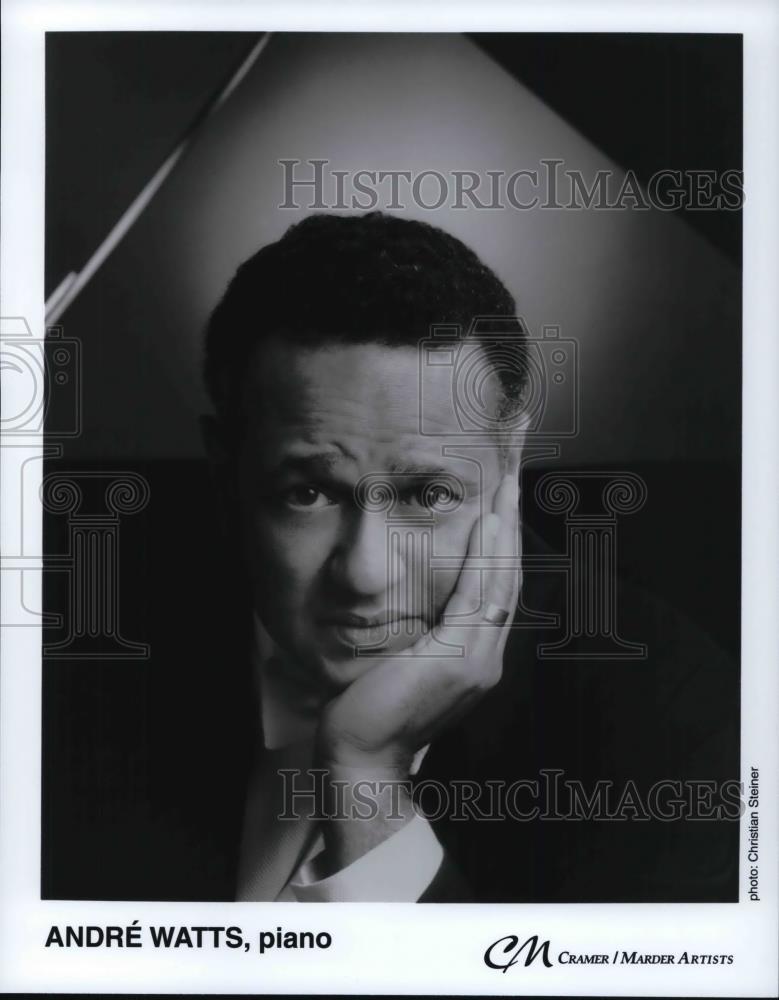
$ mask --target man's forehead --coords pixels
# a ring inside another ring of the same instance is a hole
[[[341,344],[329,343],[313,347],[274,340],[258,348],[251,357],[243,387],[244,410],[249,418],[271,433],[292,429],[309,430],[362,427],[367,434],[382,427],[388,437],[409,439],[432,434],[452,435],[459,430],[451,372],[444,367],[424,365],[418,348],[412,345],[396,347],[378,343]]]
[[[290,427],[287,432],[270,435],[258,435],[246,442],[249,460],[267,474],[290,474],[347,480],[355,480],[369,474],[386,474],[400,478],[430,478],[440,474],[451,475],[465,482],[475,485],[482,481],[485,465],[491,466],[491,457],[482,449],[470,456],[466,453],[452,454],[439,442],[426,440],[410,445],[387,438],[378,441],[368,434],[358,436],[314,435],[297,434]]]
[[[246,380],[244,403],[248,419],[247,436],[253,459],[268,471],[301,470],[352,476],[375,472],[412,476],[448,472],[475,484],[480,478],[485,467],[495,464],[494,448],[470,448],[464,444],[452,397],[451,374],[438,365],[420,375],[420,356],[415,347],[390,347],[379,344],[330,345],[313,348],[279,343],[255,352]],[[459,446],[452,455],[449,445],[459,437]]]

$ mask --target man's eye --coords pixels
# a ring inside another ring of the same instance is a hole
[[[457,508],[462,500],[462,494],[447,483],[429,483],[415,492],[414,501],[420,505],[432,511],[443,513],[449,512]]]
[[[452,500],[452,492],[447,486],[435,485],[424,491],[421,498],[423,503],[430,508],[435,509],[446,507]]]
[[[282,495],[283,500],[287,506],[296,509],[303,509],[310,510],[321,509],[332,505],[334,501],[320,490],[315,487],[306,485],[299,485],[287,489]]]

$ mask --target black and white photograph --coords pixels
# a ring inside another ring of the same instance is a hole
[[[24,23],[37,61],[36,205],[26,217],[7,194],[27,183],[4,141],[3,217],[33,234],[3,247],[3,636],[4,768],[14,770],[24,741],[35,753],[5,786],[4,811],[28,818],[6,834],[4,927],[13,925],[14,986],[45,992],[490,993],[770,996],[776,962],[776,569],[776,295],[765,282],[776,251],[776,195],[765,182],[776,162],[776,74],[753,30],[726,13],[707,31],[686,5],[660,28],[536,20],[488,27],[311,22],[252,13],[251,24],[122,18],[26,21],[15,4],[13,73],[22,74]],[[765,82],[765,158],[752,178],[755,80]],[[776,10],[747,4],[768,39],[777,37]],[[300,910],[298,903],[371,904]]]

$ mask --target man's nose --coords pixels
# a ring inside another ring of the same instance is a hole
[[[402,561],[383,512],[369,512],[361,511],[355,513],[340,540],[332,559],[331,568],[336,583],[352,593],[367,597],[382,595],[396,584],[402,572]]]

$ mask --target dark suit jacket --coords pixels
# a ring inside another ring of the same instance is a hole
[[[169,543],[167,554],[144,577],[156,595],[146,621],[154,655],[151,663],[49,663],[45,665],[42,894],[56,898],[233,900],[247,768],[257,725],[247,653],[251,639],[245,587],[232,565],[204,559],[202,546]],[[459,781],[473,788],[506,788],[519,779],[539,782],[540,812],[545,809],[544,785],[559,770],[558,814],[569,811],[564,781],[578,781],[589,798],[601,782],[612,782],[612,808],[631,781],[644,804],[651,785],[659,780],[720,782],[739,779],[738,668],[708,636],[660,601],[635,588],[622,587],[618,598],[617,627],[623,639],[647,644],[647,659],[576,659],[546,659],[538,653],[539,644],[561,638],[560,627],[515,627],[506,650],[502,680],[463,721],[434,741],[416,778],[417,784],[435,781],[451,791]],[[483,819],[485,802],[432,820],[447,857],[423,901],[729,901],[737,899],[738,824],[730,820],[593,819]],[[551,570],[526,572],[519,623],[535,610],[565,616],[565,577]],[[539,539],[528,530],[524,549],[530,554],[545,551]],[[518,808],[531,809],[530,793],[519,793]],[[422,794],[420,804],[435,808],[436,802]]]

